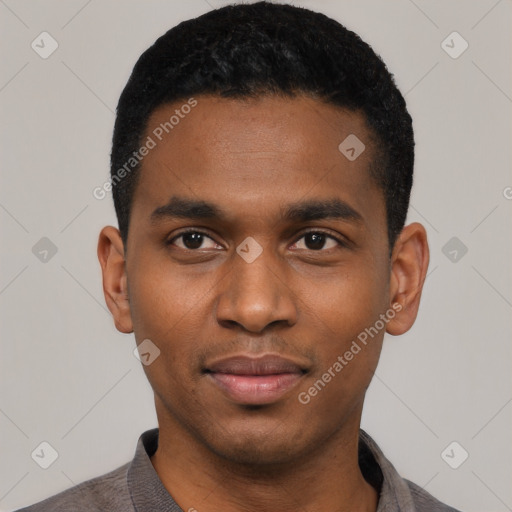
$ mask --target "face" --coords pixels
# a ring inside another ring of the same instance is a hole
[[[161,127],[185,102],[160,107],[150,118],[146,134],[157,143],[144,158],[131,212],[126,261],[117,273],[119,289],[126,287],[126,306],[112,308],[118,329],[135,333],[137,344],[148,338],[160,351],[160,356],[143,368],[154,390],[160,427],[185,432],[210,451],[230,460],[264,464],[290,461],[309,452],[350,425],[358,427],[364,396],[378,361],[385,329],[398,320],[383,321],[400,291],[398,279],[394,279],[389,254],[384,196],[368,173],[374,150],[369,130],[360,114],[339,109],[306,97],[239,100],[197,96],[197,104],[162,136]],[[364,152],[350,161],[337,147],[352,133],[365,144]]]

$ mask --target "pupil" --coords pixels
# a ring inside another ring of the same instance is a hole
[[[325,235],[317,233],[310,233],[306,235],[305,240],[306,245],[308,249],[317,250],[322,249],[325,243]]]
[[[201,247],[203,239],[203,235],[200,233],[187,233],[183,235],[183,242],[186,247],[190,249],[196,249]]]

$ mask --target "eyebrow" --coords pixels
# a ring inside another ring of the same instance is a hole
[[[222,210],[214,204],[203,201],[177,197],[173,196],[166,204],[155,209],[150,216],[150,223],[155,224],[166,218],[179,218],[194,219],[198,220],[215,218],[219,219],[224,217]]]
[[[363,216],[348,204],[340,199],[332,199],[330,200],[317,200],[303,201],[291,204],[281,210],[282,217],[288,221],[303,222],[326,219],[333,219],[348,220],[358,222],[363,222]],[[220,220],[226,217],[222,209],[212,203],[204,201],[173,196],[166,204],[155,209],[150,216],[150,222],[154,225],[167,218],[181,218],[197,220],[208,219],[216,219]]]
[[[304,222],[309,221],[327,219],[333,219],[348,220],[358,222],[363,222],[363,216],[347,203],[339,199],[334,199],[330,200],[314,200],[292,204],[286,208],[283,215],[285,219],[292,221],[300,221]]]

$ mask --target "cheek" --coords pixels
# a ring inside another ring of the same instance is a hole
[[[297,397],[303,407],[314,409],[317,415],[329,423],[325,428],[333,427],[343,420],[363,399],[378,364],[384,333],[383,329],[375,329],[376,322],[383,311],[381,301],[376,300],[371,284],[364,288],[358,283],[345,281],[338,283],[338,290],[334,292],[327,289],[317,289],[318,295],[315,307],[315,326],[310,330],[310,338],[318,340],[314,349],[316,364],[314,370],[305,381],[300,390],[302,394]]]
[[[377,262],[370,258],[360,258],[360,262],[348,264],[344,267],[340,267],[324,273],[314,279],[304,279],[299,286],[296,293],[301,298],[306,310],[310,310],[316,317],[335,333],[342,333],[346,335],[355,336],[363,329],[373,324],[378,317],[387,307],[387,292],[389,284],[389,273],[385,261]]]
[[[191,377],[191,369],[198,363],[195,358],[204,338],[206,316],[203,312],[209,297],[208,289],[211,289],[210,277],[204,277],[204,287],[193,286],[178,272],[172,272],[169,264],[142,262],[136,266],[147,270],[131,273],[129,282],[131,313],[137,345],[147,338],[158,347],[159,355],[151,364],[142,367],[153,389],[170,408],[178,410],[180,405],[185,409],[194,403],[195,384]],[[190,404],[185,407],[188,400]]]
[[[198,279],[185,270],[173,266],[164,255],[150,258],[149,256],[136,259],[137,263],[133,271],[129,275],[130,309],[137,340],[147,338],[164,341],[175,338],[178,331],[190,332],[192,326],[205,321],[204,309],[210,301],[215,285],[215,277],[212,272],[204,273]]]
[[[309,316],[309,336],[319,341],[314,349],[318,363],[306,386],[312,386],[317,381],[316,390],[312,390],[313,396],[317,392],[324,396],[319,401],[327,406],[329,398],[336,400],[352,396],[359,390],[363,392],[369,384],[378,362],[385,329],[380,317],[387,309],[387,293],[388,283],[386,265],[384,260],[381,265],[369,264],[358,266],[351,266],[349,270],[338,270],[331,275],[317,281],[314,289],[309,285],[309,292],[304,291],[303,297],[308,297],[304,303],[305,314]],[[329,389],[324,392],[324,386]]]
[[[380,342],[375,340],[374,345],[364,349],[344,365],[334,358],[319,373],[315,375],[299,390],[297,407],[301,408],[306,416],[316,418],[319,424],[318,428],[326,432],[336,429],[348,419],[358,407],[362,406],[367,389],[372,379],[377,364],[380,351]],[[336,360],[342,369],[338,371],[335,365]],[[340,351],[339,355],[343,356],[344,352]]]
[[[146,268],[155,269],[133,274],[130,283],[130,308],[137,344],[148,338],[160,350],[158,358],[151,364],[143,367],[148,379],[155,390],[168,389],[178,389],[186,385],[188,394],[192,392],[192,385],[190,371],[197,362],[195,357],[200,349],[208,328],[206,324],[208,318],[204,310],[210,295],[208,291],[211,287],[210,278],[205,276],[204,287],[190,286],[180,279],[178,273],[171,273],[162,264]]]

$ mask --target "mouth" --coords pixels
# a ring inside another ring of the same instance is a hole
[[[276,402],[297,385],[300,380],[308,371],[306,367],[287,358],[270,354],[256,357],[241,355],[223,359],[208,365],[204,372],[213,384],[218,388],[233,402],[243,405],[264,405]]]

